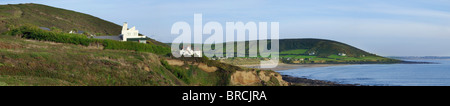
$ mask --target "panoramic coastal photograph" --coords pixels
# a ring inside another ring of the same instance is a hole
[[[203,0],[181,1],[151,0],[129,0],[125,1],[113,0],[1,0],[0,5],[0,86],[259,86],[414,86],[450,86],[450,50],[446,47],[450,45],[450,1],[440,0],[283,0]]]

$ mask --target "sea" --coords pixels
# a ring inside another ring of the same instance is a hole
[[[360,85],[381,86],[450,86],[450,57],[434,57],[431,56],[427,57],[392,57],[390,58],[402,59],[400,60],[419,62],[428,62],[431,64],[369,64],[347,65],[343,65],[323,67],[303,68],[286,70],[278,71],[281,75],[289,75],[295,77],[306,78],[310,79],[330,81],[343,84],[356,84]]]

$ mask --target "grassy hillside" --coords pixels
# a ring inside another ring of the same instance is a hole
[[[83,31],[87,31],[94,34],[96,33],[100,33],[108,35],[116,35],[120,34],[121,26],[101,19],[90,15],[69,10],[62,9],[38,4],[17,4],[12,5],[0,5],[0,12],[1,16],[0,17],[2,26],[18,26],[26,24],[30,24],[42,27],[46,27],[48,28],[55,27],[60,29],[63,31],[67,32],[73,29],[75,29]],[[6,27],[0,27],[0,31],[7,31]]]
[[[280,49],[281,53],[279,54],[289,54],[291,53],[286,53],[287,51],[298,50],[303,50],[300,52],[295,52],[297,53],[304,54],[306,55],[310,53],[315,52],[315,55],[321,57],[327,57],[331,55],[336,55],[339,53],[344,53],[347,55],[345,56],[354,57],[371,56],[375,56],[375,55],[364,51],[347,44],[335,41],[322,39],[283,39],[279,41],[280,43]]]
[[[151,53],[116,50],[105,50],[96,46],[87,46],[41,41],[24,39],[17,37],[2,35],[0,38],[0,84],[7,85],[186,85],[182,81],[178,80],[171,72],[163,67],[160,63],[160,56]]]
[[[355,63],[359,64],[364,63],[393,63],[402,62],[399,60],[387,58],[370,53],[367,52],[347,44],[335,41],[330,40],[318,39],[281,39],[280,42],[280,57],[282,57],[282,61],[286,63]]]
[[[113,23],[99,18],[94,16],[82,13],[64,9],[52,7],[44,5],[38,4],[29,3],[25,4],[18,4],[0,5],[0,33],[25,25],[30,25],[49,28],[55,31],[64,32],[68,32],[71,30],[85,31],[91,34],[100,35],[111,35],[118,36],[121,32],[122,26]],[[162,43],[158,41],[152,39],[149,41],[156,45],[167,46]],[[127,21],[126,19],[122,21]]]
[[[387,58],[370,53],[367,52],[347,44],[335,41],[322,39],[280,39],[279,42],[279,51],[280,61],[284,63],[306,64],[317,63],[324,64],[322,63],[331,64],[351,64],[374,63],[397,63],[402,61],[394,59]],[[247,64],[259,64],[259,61],[263,60],[268,58],[254,57],[236,57],[220,60],[223,62],[236,65]],[[222,47],[224,51],[229,51],[234,49],[235,51],[245,51],[245,55],[248,56],[249,47],[259,47],[256,45],[249,45],[249,41],[245,41],[246,46],[243,48],[237,48],[237,42],[235,42],[235,48],[226,48],[226,46]],[[213,46],[215,45],[206,44],[203,46]],[[239,53],[235,52],[235,53],[236,56]],[[270,40],[267,44],[270,45]]]
[[[27,86],[38,85],[59,85],[72,85],[107,86],[112,85],[116,86],[129,85],[137,86],[186,85],[217,85],[221,86],[230,85],[283,85],[283,81],[278,73],[271,71],[244,69],[234,66],[225,64],[215,61],[211,61],[201,58],[196,58],[176,59],[162,55],[157,55],[152,53],[126,50],[116,50],[104,49],[104,47],[95,45],[77,45],[70,43],[59,43],[26,39],[16,36],[4,35],[0,35],[0,86],[11,85],[23,85]],[[241,72],[251,72],[246,74],[245,77],[252,76],[253,80],[244,77]],[[177,61],[182,64],[174,64],[173,61]],[[265,73],[268,75],[260,75],[255,73]]]

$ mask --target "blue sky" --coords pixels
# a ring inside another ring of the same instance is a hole
[[[140,32],[157,40],[164,42],[170,42],[177,36],[169,34],[172,24],[178,21],[185,21],[193,25],[193,13],[203,13],[203,23],[210,21],[216,21],[225,25],[225,22],[235,22],[239,21],[246,22],[252,21],[257,22],[280,22],[280,38],[318,38],[329,39],[343,42],[373,53],[385,56],[450,56],[450,12],[450,0],[216,0],[196,0],[186,1],[164,0],[93,0],[1,0],[0,4],[32,3],[38,3],[85,13],[116,23],[120,25],[124,22],[128,22],[130,26],[135,26]]]

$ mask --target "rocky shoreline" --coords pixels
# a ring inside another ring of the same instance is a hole
[[[335,82],[319,80],[316,80],[304,78],[300,78],[287,75],[282,75],[282,79],[290,84],[287,85],[292,86],[359,86],[361,85],[353,84],[340,84]],[[289,64],[280,63],[277,67],[273,68],[260,68],[260,65],[239,65],[242,67],[250,68],[254,68],[266,70],[280,71],[292,69],[310,68],[319,67],[337,66],[340,65],[349,65],[347,64]]]
[[[351,65],[349,64],[291,64],[279,63],[276,67],[272,68],[261,68],[259,64],[247,65],[239,65],[237,66],[249,68],[253,68],[265,70],[280,71],[292,69],[310,68],[319,67],[337,66],[344,65]]]
[[[285,81],[290,83],[289,86],[360,86],[362,85],[354,84],[340,84],[335,82],[319,80],[315,80],[304,78],[300,78],[287,75],[282,75],[282,79]]]

